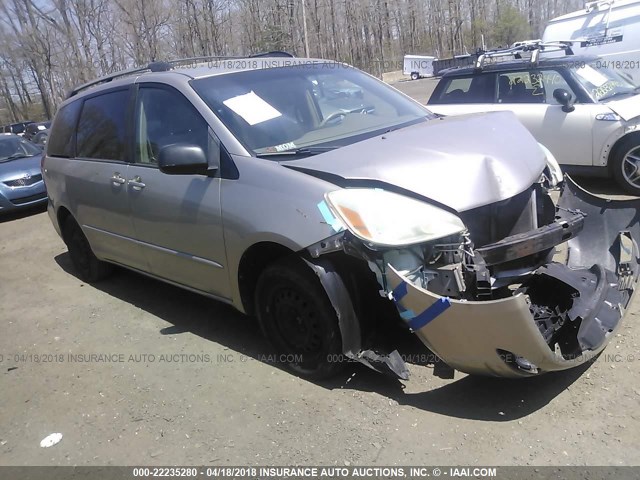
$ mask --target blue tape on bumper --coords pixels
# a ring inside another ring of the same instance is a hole
[[[397,307],[402,310],[400,314],[401,318],[404,320],[409,321],[415,317],[416,317],[415,312],[412,311],[414,310],[404,310],[404,307],[401,307],[398,303]]]
[[[440,315],[451,306],[450,298],[445,297],[441,298],[417,316],[415,314],[412,310],[406,308],[399,302],[408,294],[408,288],[406,283],[402,281],[392,292],[392,297],[400,313],[401,318],[406,321],[409,327],[414,331],[415,331],[425,326]]]
[[[446,298],[441,298],[417,316],[407,322],[410,328],[415,331],[424,327],[448,309],[451,305],[450,299],[445,297]]]
[[[392,292],[392,295],[394,300],[396,303],[400,301],[406,296],[408,292],[407,285],[405,282],[401,282]],[[399,304],[398,307],[402,307]]]

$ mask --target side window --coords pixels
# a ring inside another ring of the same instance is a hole
[[[125,160],[125,134],[127,105],[129,94],[127,90],[110,92],[85,100],[81,111],[77,134],[77,156],[80,157],[111,160]]]
[[[520,71],[514,72],[499,73],[498,80],[498,103],[545,103],[546,99],[544,87],[542,80],[542,75],[536,71]]]
[[[209,146],[208,124],[206,122],[189,101],[180,94],[166,89],[149,87],[141,87],[138,93],[136,109],[135,150],[135,163],[157,165],[159,151],[165,146],[178,143],[185,143],[199,145],[208,156]]]
[[[459,104],[466,103],[470,104],[485,103],[493,103],[495,86],[494,88],[495,76],[492,74],[483,74],[473,76],[452,78],[446,86],[441,92],[439,97],[435,103],[442,104]]]
[[[73,156],[73,139],[78,115],[82,102],[80,101],[75,101],[62,107],[58,112],[53,123],[49,137],[47,148],[47,154],[51,156],[64,157],[69,157]]]
[[[571,93],[575,101],[576,95],[563,76],[557,70],[542,70],[540,73],[544,87],[546,102],[548,104],[555,105],[559,105],[559,103],[553,96],[553,92],[557,89],[563,89]]]

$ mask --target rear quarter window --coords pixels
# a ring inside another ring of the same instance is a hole
[[[81,104],[81,101],[75,101],[60,108],[55,118],[49,137],[47,148],[47,153],[50,156],[65,157],[72,157],[74,154],[73,150],[74,138],[74,133]]]

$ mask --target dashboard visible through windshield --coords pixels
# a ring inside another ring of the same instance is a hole
[[[428,110],[381,82],[349,66],[331,63],[319,63],[237,72],[194,80],[192,86],[219,118],[244,146],[255,155],[264,156],[303,149],[310,153],[309,147],[335,148],[360,140],[364,137],[435,117]]]

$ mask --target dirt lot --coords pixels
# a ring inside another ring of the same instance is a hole
[[[454,381],[437,379],[414,353],[410,381],[399,383],[355,365],[334,381],[316,384],[293,376],[277,366],[260,336],[256,322],[219,303],[123,270],[96,286],[85,285],[74,276],[66,250],[43,211],[6,219],[0,225],[0,465],[263,464],[390,465],[400,464],[493,465],[633,465],[640,459],[640,333],[638,300],[634,304],[620,333],[597,363],[569,372],[518,381],[478,378],[457,374]],[[399,338],[401,353],[421,352],[410,335]],[[53,431],[64,434],[61,443],[42,449],[38,443]],[[613,191],[607,182],[591,181],[589,185],[603,192]],[[411,82],[414,89],[430,81]]]

